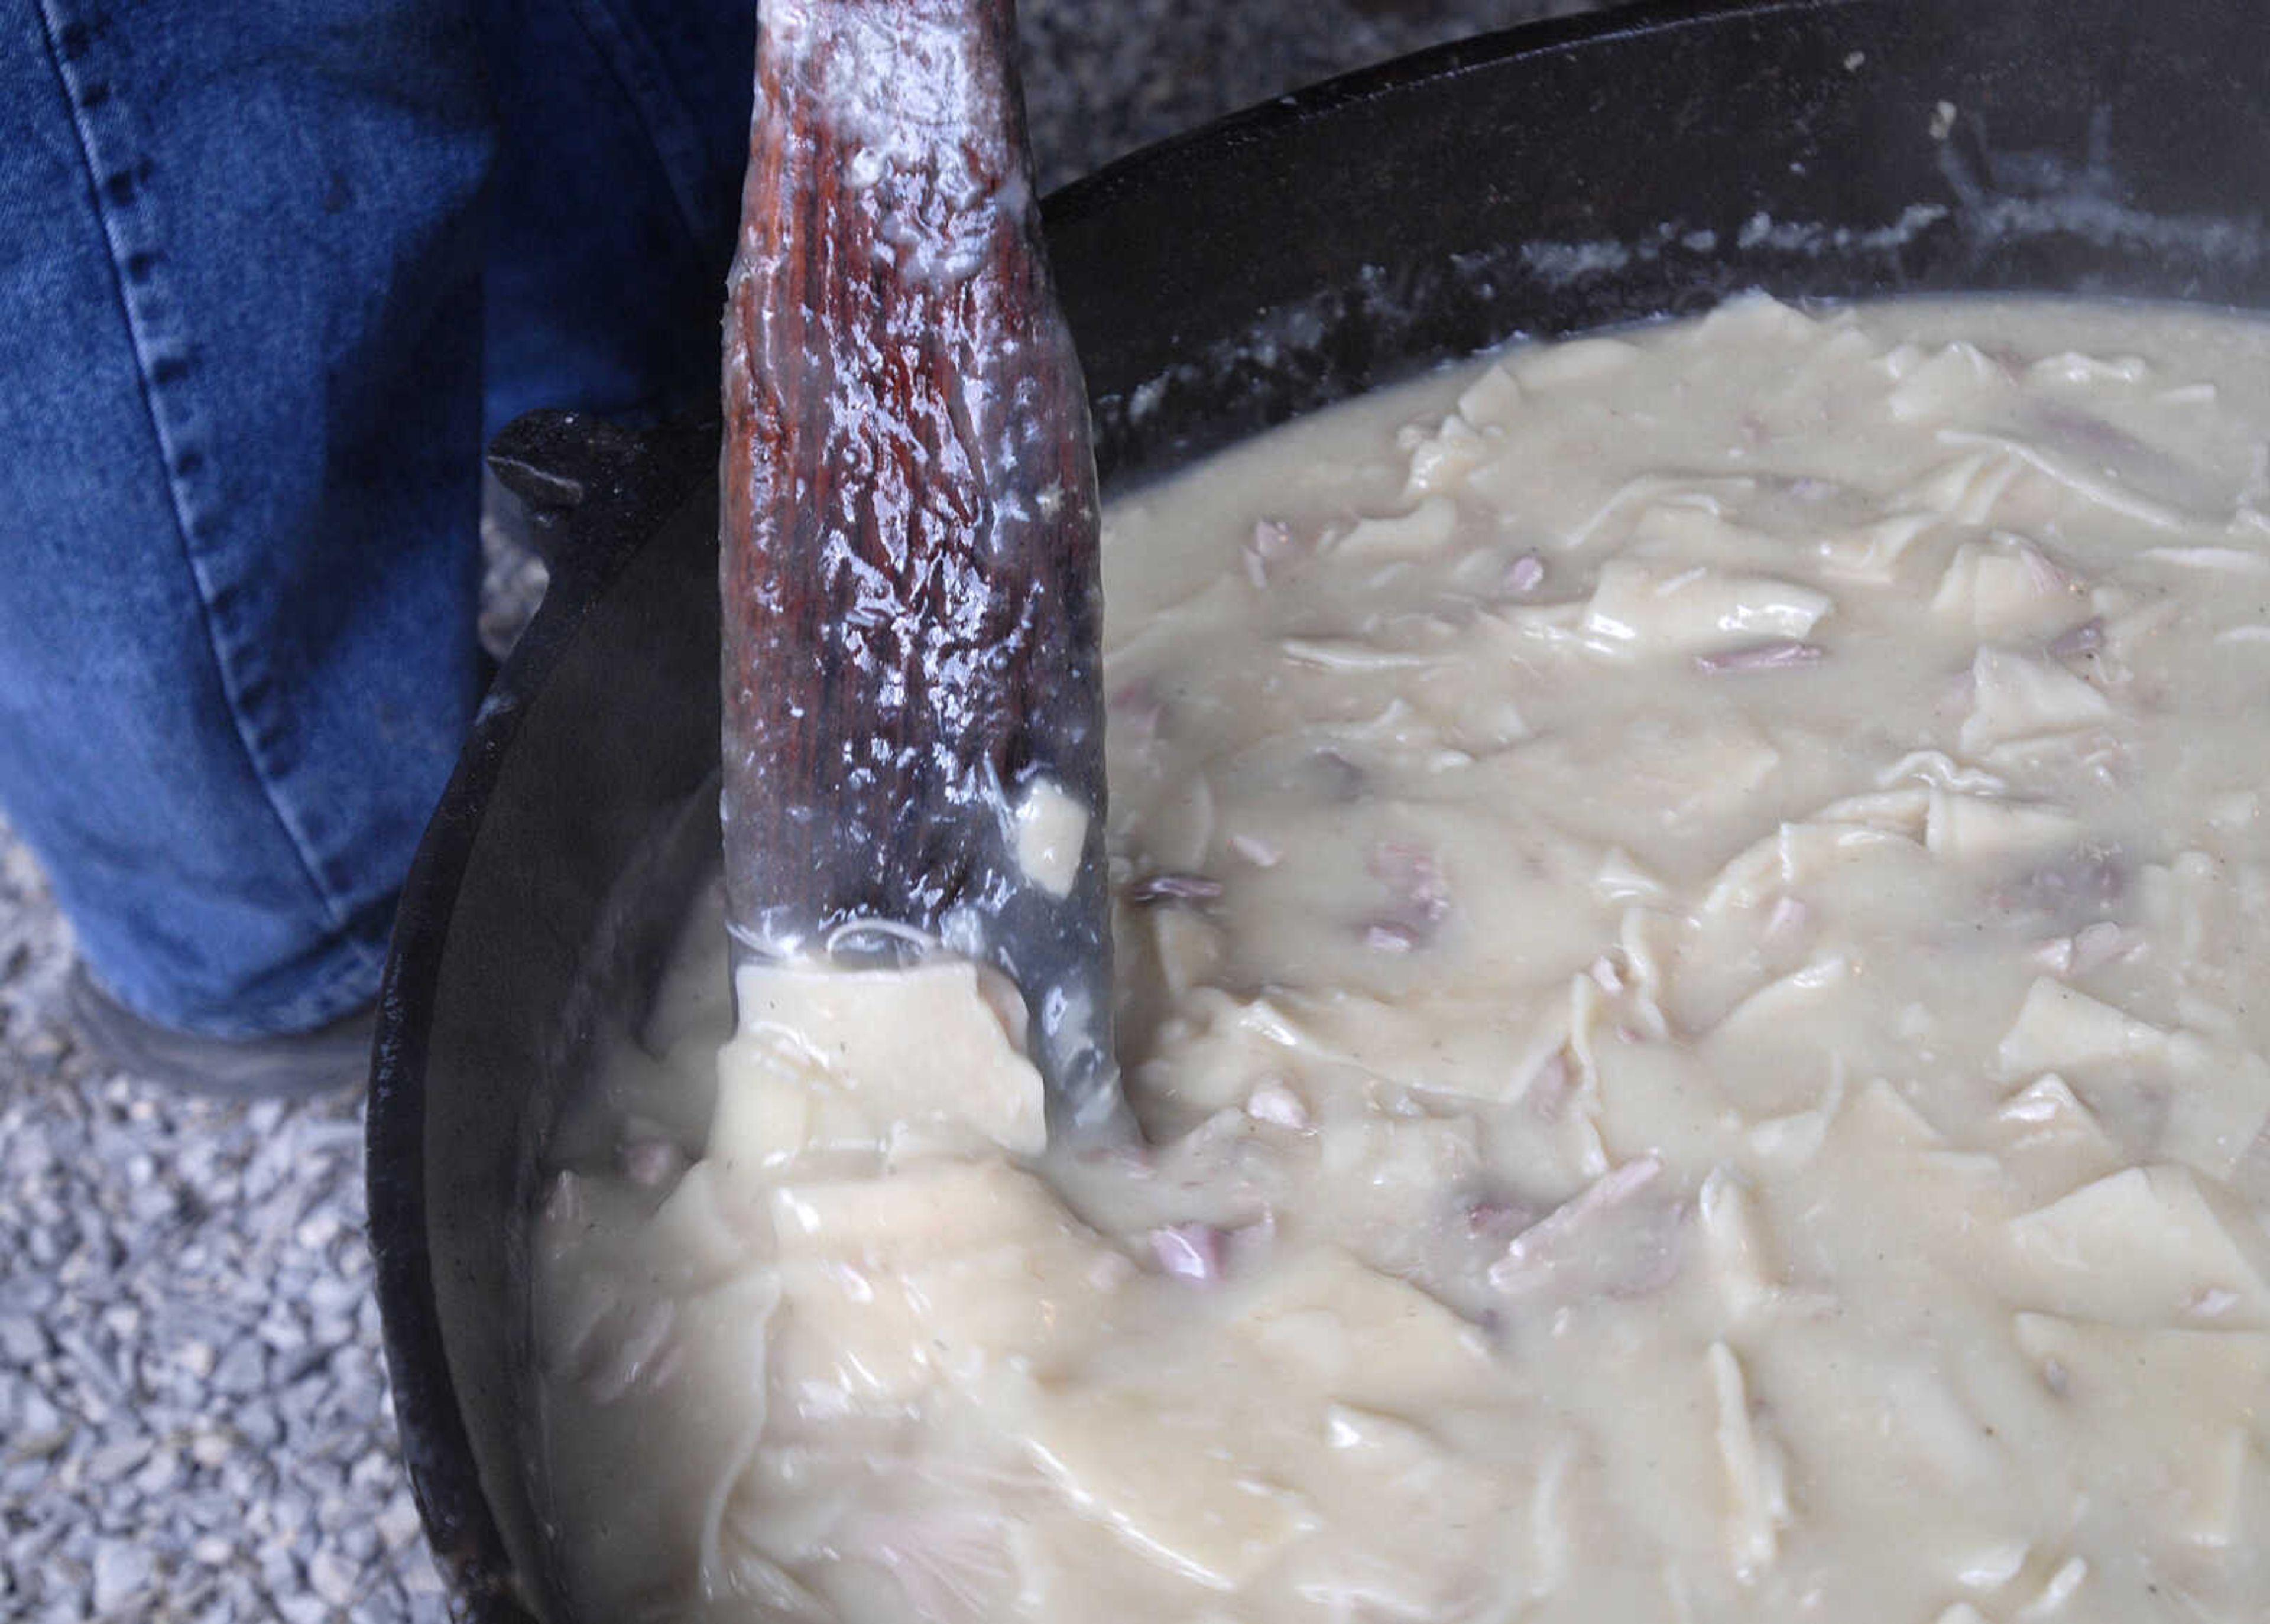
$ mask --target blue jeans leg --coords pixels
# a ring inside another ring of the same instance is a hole
[[[0,806],[42,857],[97,979],[161,1024],[228,1037],[313,1027],[362,1002],[374,989],[399,882],[473,702],[478,454],[483,428],[539,404],[648,417],[715,400],[718,313],[746,147],[754,9],[748,0],[272,0],[243,8],[130,0],[0,0]]]
[[[481,28],[502,131],[487,274],[488,432],[531,407],[571,405],[636,421],[716,404],[723,285],[738,223],[740,183],[746,159],[754,45],[755,0],[481,0]]]
[[[478,202],[494,149],[490,105],[463,0],[270,0],[240,6],[130,0],[0,0],[0,805],[45,863],[91,969],[121,999],[164,1024],[227,1037],[315,1027],[369,997],[400,879],[474,703],[481,304]]]

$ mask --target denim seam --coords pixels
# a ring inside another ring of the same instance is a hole
[[[659,163],[689,240],[697,244],[704,241],[706,226],[700,199],[706,190],[694,178],[708,167],[697,127],[657,63],[644,35],[605,0],[569,0],[570,8],[637,115],[641,127]]]
[[[353,920],[324,879],[320,864],[288,810],[250,732],[237,674],[225,652],[215,619],[214,589],[197,545],[197,503],[188,482],[206,472],[209,460],[193,423],[181,429],[170,424],[160,395],[194,371],[186,354],[154,354],[135,290],[155,283],[159,256],[154,246],[137,245],[134,220],[147,215],[141,186],[149,174],[146,155],[121,167],[107,167],[97,119],[106,114],[122,119],[119,99],[106,87],[86,85],[77,66],[100,36],[100,26],[65,18],[56,0],[40,0],[39,7],[48,53],[73,126],[88,182],[88,195],[104,234],[117,302],[133,353],[139,390],[162,468],[178,542],[196,593],[201,625],[236,738],[267,805],[340,945],[349,951],[348,972],[365,975],[382,960],[372,946],[350,932]],[[138,140],[122,143],[138,151]]]
[[[256,1020],[201,1024],[198,1030],[206,1035],[238,1040],[320,1030],[368,1004],[377,990],[377,978],[385,964],[382,954],[357,935],[343,934],[339,939],[351,951],[286,1000],[263,1011]]]

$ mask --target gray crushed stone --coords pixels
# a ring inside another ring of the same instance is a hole
[[[0,1617],[37,1624],[111,1618],[202,1624],[236,1620],[427,1624],[449,1616],[397,1456],[363,1223],[360,1100],[231,1106],[181,1097],[107,1070],[80,1045],[62,1012],[70,940],[33,858],[0,821]],[[1585,9],[1579,0],[1026,0],[1027,86],[1044,183],[1055,185],[1134,147],[1346,68],[1538,15]],[[543,590],[542,566],[487,533],[483,641],[501,654]]]
[[[363,1227],[360,1101],[232,1106],[182,1098],[108,1072],[82,1049],[61,1013],[70,940],[27,852],[0,827],[0,1616],[26,1620],[439,1620],[446,1613],[396,1450]]]

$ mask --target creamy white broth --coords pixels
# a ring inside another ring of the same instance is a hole
[[[2269,865],[2260,790],[2270,686],[2270,330],[2237,317],[2071,304],[1902,303],[1815,315],[1749,299],[1701,322],[1506,353],[1268,434],[1111,507],[1105,528],[1112,854],[1121,898],[1122,1047],[1147,1148],[1051,1150],[1008,990],[950,960],[909,973],[750,972],[731,1045],[716,909],[694,921],[673,996],[582,1109],[536,1237],[546,1478],[575,1592],[611,1619],[1087,1621],[2251,1620],[2270,1591]]]

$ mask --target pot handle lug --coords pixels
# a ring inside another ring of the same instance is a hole
[[[539,557],[554,577],[597,574],[642,540],[663,515],[682,501],[697,479],[714,479],[718,430],[715,419],[677,419],[652,428],[628,429],[584,412],[540,408],[513,419],[491,441],[485,460],[492,497],[488,515]]]
[[[487,470],[508,498],[500,515],[505,523],[550,566],[556,566],[568,517],[596,498],[619,497],[626,477],[651,454],[647,437],[580,412],[544,409],[527,412],[508,424],[491,442],[485,459]]]

